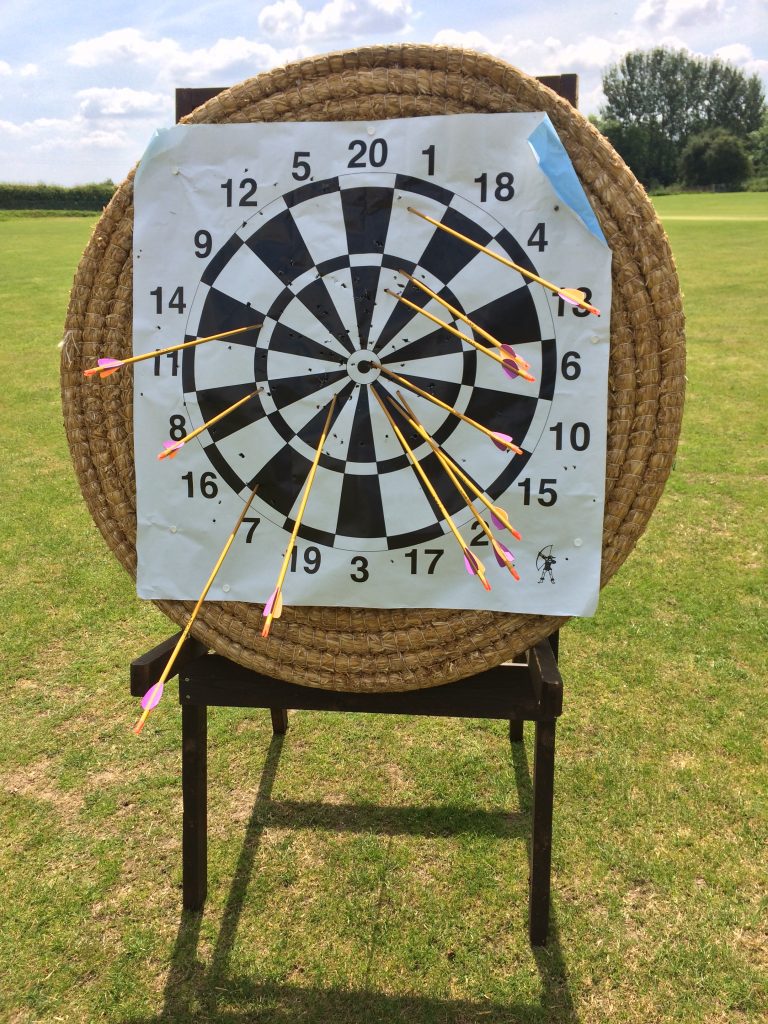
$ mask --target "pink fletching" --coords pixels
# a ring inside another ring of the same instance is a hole
[[[497,448],[506,451],[508,450],[508,444],[512,442],[511,436],[501,432],[493,432],[491,439]]]
[[[500,346],[500,351],[507,357],[514,360],[518,366],[526,370],[530,368],[530,364],[519,355],[510,345],[505,344]]]
[[[162,697],[164,689],[164,684],[161,683],[157,683],[149,689],[142,699],[141,701],[141,705],[144,710],[151,710],[156,707]]]
[[[515,562],[515,558],[513,554],[504,544],[497,540],[496,540],[493,546],[495,556],[499,566],[505,567],[510,562],[513,566]]]
[[[184,441],[182,440],[177,441],[167,440],[163,444],[164,451],[158,454],[158,459],[169,458],[174,458],[178,452],[184,445]]]
[[[98,366],[102,368],[118,367],[124,364],[121,360],[107,357],[98,359]]]
[[[558,292],[558,296],[568,304],[575,307],[579,306],[579,302],[574,299],[567,291],[563,290],[563,291]]]
[[[497,515],[493,512],[491,512],[491,519],[494,526],[497,530],[501,530],[506,529],[506,525],[504,521]]]
[[[476,575],[478,571],[478,564],[474,555],[465,548],[464,551],[464,561],[467,572],[471,575]]]
[[[264,607],[263,616],[265,617],[271,614],[278,594],[276,589],[270,596]]]
[[[502,363],[502,368],[505,374],[512,379],[519,377],[520,373],[518,365],[515,361],[506,358]]]

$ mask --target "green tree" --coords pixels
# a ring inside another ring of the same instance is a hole
[[[681,169],[685,183],[696,186],[709,186],[720,185],[730,187],[740,187],[750,174],[751,166],[744,142],[735,135],[720,128],[716,128],[690,138],[681,154]]]
[[[760,127],[765,109],[765,99],[761,83],[757,75],[749,76],[723,60],[694,57],[684,50],[675,51],[660,47],[647,51],[632,51],[606,70],[602,79],[606,102],[600,113],[604,132],[642,181],[669,184],[678,177],[680,155],[689,137],[716,128],[722,128],[741,139]]]
[[[756,174],[764,175],[768,175],[768,111],[764,115],[761,127],[750,133],[747,139],[747,146],[753,165],[754,170]]]

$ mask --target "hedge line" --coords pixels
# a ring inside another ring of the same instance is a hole
[[[100,183],[95,183],[71,187],[39,184],[26,184],[0,183],[0,209],[11,210],[24,210],[45,209],[99,211],[109,202],[116,188],[115,184],[110,180]]]

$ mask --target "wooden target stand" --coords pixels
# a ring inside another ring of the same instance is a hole
[[[179,698],[182,709],[182,885],[184,910],[202,911],[207,893],[207,707],[269,708],[274,736],[287,733],[289,710],[353,712],[508,720],[510,742],[522,743],[524,722],[534,722],[533,796],[529,877],[529,936],[532,946],[546,945],[549,923],[556,720],[562,712],[562,679],[557,665],[559,633],[554,633],[512,661],[452,683],[404,692],[370,693],[326,690],[282,681],[251,670],[209,650],[200,642],[189,637],[173,666],[179,677]],[[141,698],[158,680],[178,640],[179,633],[133,661],[130,666],[130,695]],[[185,88],[176,90],[176,120],[223,90],[218,88]],[[578,83],[576,74],[543,77],[539,80],[576,106]]]

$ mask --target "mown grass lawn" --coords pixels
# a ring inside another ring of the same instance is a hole
[[[210,892],[204,916],[180,915],[179,713],[168,697],[138,741],[129,731],[137,710],[127,691],[127,662],[173,631],[157,610],[138,601],[85,510],[70,466],[58,398],[58,352],[68,288],[93,222],[77,218],[12,218],[0,222],[1,515],[3,727],[0,737],[0,1020],[12,1022],[414,1022],[427,1024],[584,1022],[737,1024],[762,1020],[768,1010],[765,864],[766,606],[765,536],[767,421],[765,282],[768,271],[767,195],[660,197],[686,296],[690,377],[684,428],[674,473],[646,534],[602,598],[597,617],[570,624],[561,637],[566,710],[558,729],[552,939],[545,951],[532,951],[525,938],[530,746],[513,758],[502,723],[296,713],[285,741],[273,740],[267,713],[217,710],[210,713]]]

